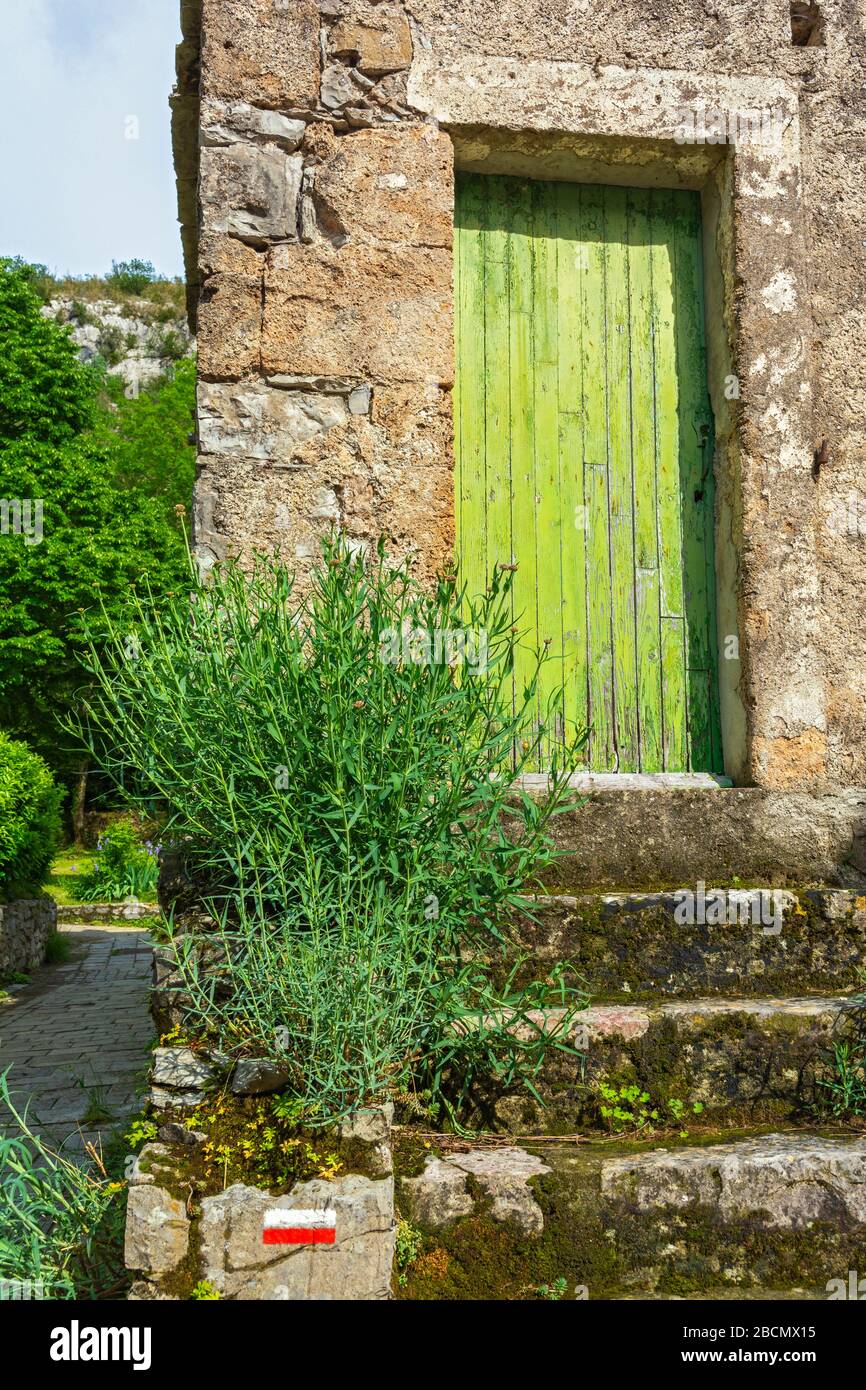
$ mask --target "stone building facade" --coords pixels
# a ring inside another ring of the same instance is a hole
[[[455,544],[453,256],[455,171],[632,188],[685,188],[700,193],[706,319],[706,377],[714,417],[715,559],[723,770],[736,786],[843,808],[844,840],[857,840],[866,774],[866,682],[863,557],[866,535],[866,11],[861,0],[751,0],[617,0],[198,0],[184,0],[173,112],[180,211],[199,352],[199,468],[194,511],[195,545],[204,568],[230,554],[275,548],[302,573],[316,558],[320,535],[335,523],[361,546],[384,534],[395,553],[411,553],[423,579],[446,566]]]

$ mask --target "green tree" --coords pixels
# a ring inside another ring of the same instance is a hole
[[[78,361],[77,351],[69,332],[41,314],[41,301],[33,287],[32,268],[7,258],[0,260],[0,341],[4,346],[0,358],[0,448],[10,441],[29,438],[60,445],[94,424],[98,378]],[[0,480],[0,492],[5,493]]]
[[[163,500],[169,509],[179,504],[189,505],[194,480],[196,452],[189,438],[195,422],[196,362],[187,358],[175,364],[171,372],[148,384],[136,398],[126,398],[119,377],[109,379],[115,410],[103,412],[97,427],[100,443],[111,452],[117,482],[124,487],[137,488]]]
[[[111,273],[105,278],[122,292],[135,295],[139,294],[157,278],[155,269],[152,263],[138,258],[120,262],[113,261]]]
[[[115,612],[144,574],[157,595],[185,582],[187,559],[184,532],[169,503],[192,485],[190,450],[179,430],[167,428],[174,409],[188,423],[191,377],[167,385],[164,405],[157,390],[142,412],[148,423],[139,429],[130,423],[141,400],[125,402],[122,409],[98,408],[98,398],[106,383],[96,370],[81,365],[67,330],[39,314],[39,302],[26,271],[7,261],[0,272],[0,331],[5,335],[5,351],[0,360],[0,500],[6,500],[0,544],[0,726],[33,745],[67,778],[76,778],[79,822],[87,763],[59,732],[58,719],[67,714],[86,678],[82,665],[82,622],[86,615]],[[17,525],[9,502],[30,502],[30,535]],[[175,478],[172,485],[171,451],[176,447]]]

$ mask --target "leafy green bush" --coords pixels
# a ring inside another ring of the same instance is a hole
[[[118,902],[130,896],[141,898],[155,893],[158,876],[158,857],[160,846],[155,846],[149,841],[142,845],[135,825],[129,820],[117,819],[104,830],[97,843],[97,854],[86,873],[76,885],[76,897],[81,901]]]
[[[537,759],[549,728],[535,722],[541,655],[513,710],[511,690],[515,644],[510,575],[499,570],[479,600],[444,579],[432,594],[419,590],[405,566],[391,568],[381,550],[370,566],[334,542],[304,601],[294,596],[292,576],[278,563],[261,559],[249,577],[233,564],[220,568],[211,584],[161,605],[133,600],[127,620],[111,625],[112,641],[91,653],[97,696],[90,704],[89,734],[116,750],[112,767],[119,783],[134,769],[168,812],[168,829],[185,847],[193,875],[207,884],[216,940],[174,934],[175,951],[191,1000],[188,1027],[219,1040],[223,1050],[281,1057],[307,1116],[328,1119],[376,1097],[423,1088],[457,1110],[481,1078],[529,1086],[551,1047],[568,1048],[575,1012],[586,1001],[562,970],[524,989],[515,989],[508,913],[555,852],[547,832],[550,819],[571,804],[566,766],[553,759],[547,796],[539,802],[511,782]],[[561,1008],[555,1023],[537,1014],[549,1002]]]
[[[187,354],[189,343],[174,327],[158,325],[151,328],[148,334],[147,343],[147,348],[150,354],[161,359],[167,359],[173,361],[179,361]]]
[[[107,281],[121,292],[136,295],[140,294],[157,278],[155,268],[151,262],[135,258],[128,261],[118,262],[113,260],[111,273],[106,277]]]
[[[118,324],[105,324],[100,329],[98,349],[100,355],[109,366],[118,365],[127,354],[127,336]]]
[[[0,901],[31,897],[38,894],[46,878],[60,838],[60,805],[63,793],[55,784],[50,770],[43,760],[23,743],[12,739],[0,731]]]

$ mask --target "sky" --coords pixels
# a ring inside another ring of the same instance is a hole
[[[146,259],[165,275],[182,275],[182,257],[176,209],[168,101],[174,78],[174,48],[179,39],[179,0],[0,0],[3,36],[0,46],[0,255],[20,255],[61,275],[103,274],[114,260]]]

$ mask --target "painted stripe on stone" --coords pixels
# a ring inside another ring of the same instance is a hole
[[[267,1245],[334,1244],[336,1232],[336,1211],[330,1210],[292,1209],[276,1208],[266,1211],[263,1226],[263,1243]]]

